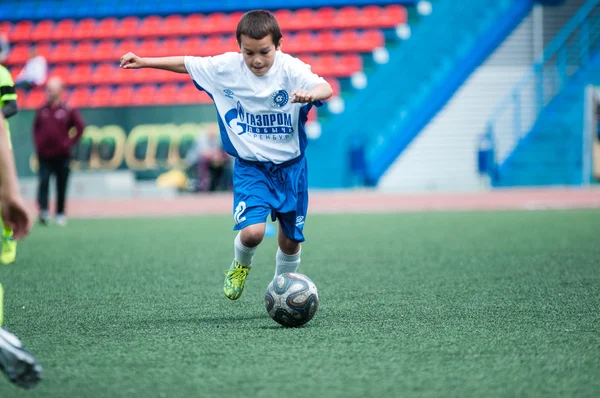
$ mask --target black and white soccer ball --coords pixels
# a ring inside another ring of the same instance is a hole
[[[319,299],[317,288],[310,278],[305,275],[298,273],[284,273],[274,278],[267,288],[265,295],[265,303],[266,309],[273,320],[282,325],[288,327],[297,327],[303,325],[312,319],[318,309]]]

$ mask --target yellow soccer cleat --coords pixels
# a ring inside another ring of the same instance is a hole
[[[225,272],[226,277],[224,283],[224,292],[227,297],[231,300],[237,300],[241,295],[243,291],[244,287],[245,281],[250,270],[250,267],[246,267],[241,265],[234,260],[232,264],[230,269]]]
[[[12,236],[3,236],[2,243],[2,251],[0,255],[0,262],[3,264],[9,264],[14,263],[16,259],[17,249],[17,241],[12,238]]]

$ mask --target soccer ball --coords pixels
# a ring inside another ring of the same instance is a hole
[[[297,327],[306,323],[312,319],[318,308],[319,300],[317,289],[315,284],[305,275],[298,273],[284,273],[274,278],[267,288],[265,295],[265,303],[266,309],[273,320],[282,325],[288,327]]]

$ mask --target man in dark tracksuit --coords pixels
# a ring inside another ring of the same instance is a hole
[[[33,138],[36,152],[39,162],[39,177],[38,202],[40,213],[40,221],[43,225],[49,222],[48,203],[48,192],[50,176],[54,175],[56,179],[57,195],[56,221],[59,226],[66,225],[65,210],[65,201],[70,165],[71,150],[81,136],[85,127],[84,122],[79,112],[65,104],[61,99],[63,88],[62,81],[58,78],[50,78],[47,83],[46,87],[47,103],[37,110],[33,126]],[[69,131],[74,128],[76,132],[71,136]]]

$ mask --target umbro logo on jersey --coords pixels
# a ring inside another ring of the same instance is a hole
[[[229,89],[227,89],[223,90],[224,93],[227,98],[233,99],[234,93],[233,91]]]

